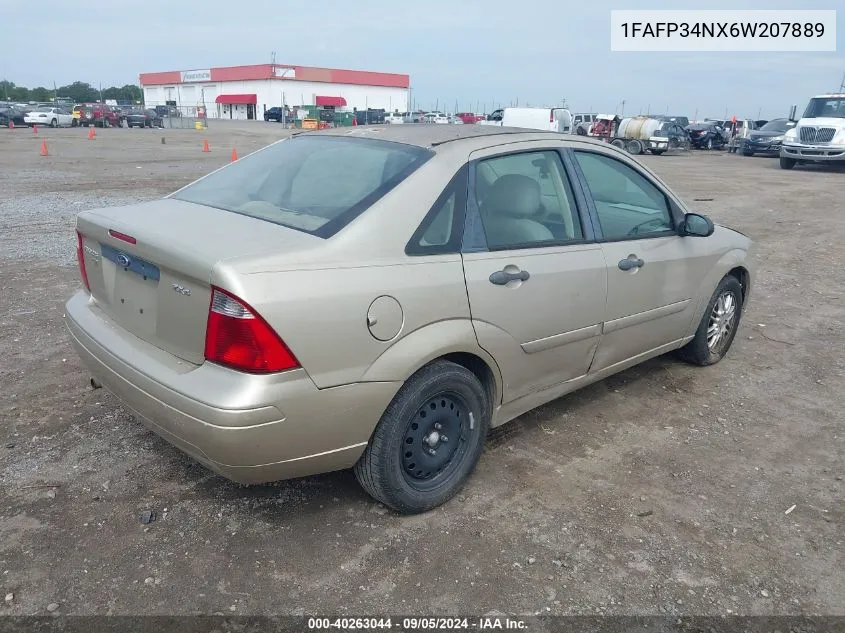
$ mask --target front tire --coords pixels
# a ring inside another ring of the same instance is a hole
[[[445,503],[459,491],[475,467],[480,456],[490,423],[491,407],[487,391],[477,377],[466,368],[446,360],[438,360],[423,368],[406,381],[382,416],[362,456],[354,467],[355,476],[365,491],[377,500],[399,512],[407,514],[421,513]]]
[[[58,124],[57,119],[52,119],[50,125],[50,127],[54,128],[58,127]]]
[[[791,158],[785,157],[780,157],[779,162],[782,169],[788,170],[793,168],[796,164],[796,160]]]
[[[706,144],[706,148],[707,150],[711,150],[714,148],[714,144],[712,139],[708,139]]]
[[[743,156],[750,157],[754,156],[754,152],[753,151],[743,150],[742,153]]]
[[[743,303],[743,288],[735,276],[727,275],[720,282],[707,305],[694,338],[678,352],[686,362],[702,366],[715,364],[722,359],[730,348],[735,337],[740,322]]]

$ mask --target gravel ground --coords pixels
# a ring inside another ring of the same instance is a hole
[[[840,268],[845,219],[840,213],[844,174],[820,169],[779,170],[773,160],[712,153],[644,158],[679,192],[698,209],[752,236],[758,242],[758,283],[733,348],[723,363],[701,370],[661,357],[533,411],[493,433],[476,473],[458,498],[423,517],[399,517],[367,498],[348,471],[254,488],[238,486],[213,475],[137,424],[111,395],[88,386],[88,377],[69,345],[62,320],[64,301],[80,286],[74,261],[73,214],[82,209],[158,197],[227,162],[233,146],[243,155],[286,134],[277,124],[223,122],[207,130],[102,130],[92,142],[79,130],[0,130],[0,424],[0,590],[13,597],[0,605],[0,614],[127,614],[480,613],[769,615],[788,614],[845,614],[845,560],[843,538],[845,359],[845,285]],[[156,521],[143,525],[138,518],[144,510],[156,511]],[[51,156],[39,157],[40,140],[47,139]],[[206,137],[213,151],[200,152]]]

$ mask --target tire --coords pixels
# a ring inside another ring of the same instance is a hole
[[[680,356],[686,361],[696,365],[705,366],[715,364],[723,358],[730,348],[737,332],[741,318],[743,303],[743,291],[740,283],[733,275],[726,275],[720,282],[708,303],[694,337],[689,343],[679,350]],[[708,331],[714,327],[714,323],[719,328],[720,332],[712,343],[708,343]],[[718,315],[720,311],[731,313],[727,321],[721,320],[726,317]]]
[[[55,118],[51,120],[50,127],[54,128],[58,127],[58,122]]]
[[[714,148],[714,144],[712,139],[708,139],[706,144],[706,148],[707,150],[711,150]]]
[[[650,150],[653,155],[659,156],[663,154],[667,150]]]
[[[793,168],[796,164],[796,160],[791,158],[785,157],[780,157],[779,162],[782,169],[788,170]]]
[[[643,144],[638,140],[634,139],[629,141],[626,146],[628,152],[633,155],[640,155],[643,151]]]
[[[626,149],[625,142],[621,139],[616,139],[610,143],[612,145],[620,149]]]
[[[743,150],[742,153],[743,156],[749,157],[754,156],[754,152],[753,151]]]
[[[401,513],[412,514],[424,512],[445,503],[458,492],[474,469],[480,456],[490,423],[491,407],[487,391],[475,375],[466,368],[446,360],[438,360],[423,368],[406,381],[382,416],[362,456],[354,467],[355,476],[365,491],[377,500]]]

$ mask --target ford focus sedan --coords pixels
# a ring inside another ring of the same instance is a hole
[[[584,137],[486,126],[381,126],[298,133],[233,163],[158,201],[80,213],[77,221],[78,259],[84,288],[67,302],[67,324],[73,343],[95,379],[115,394],[147,427],[210,468],[237,483],[258,483],[350,468],[369,495],[402,513],[423,512],[445,502],[465,483],[477,463],[487,431],[549,401],[650,358],[676,349],[689,362],[707,366],[721,360],[731,346],[753,283],[752,244],[748,238],[693,212],[653,173],[622,150]]]

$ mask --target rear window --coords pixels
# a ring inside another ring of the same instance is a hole
[[[173,194],[174,198],[253,217],[326,238],[337,232],[407,177],[434,154],[429,150],[405,144],[361,138],[322,136],[302,136],[279,142],[237,161]]]

